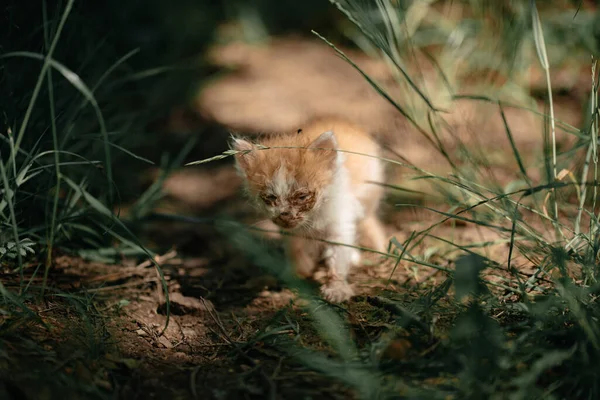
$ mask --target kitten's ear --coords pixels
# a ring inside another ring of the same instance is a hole
[[[240,138],[232,136],[231,139],[231,148],[236,151],[243,152],[253,150],[255,147],[252,143],[247,140]]]
[[[334,131],[326,131],[314,140],[308,147],[309,148],[337,150],[337,141],[333,132]]]
[[[334,131],[326,131],[314,140],[307,148],[326,150],[322,152],[324,157],[328,162],[330,167],[333,168],[338,165],[341,160],[342,153],[338,153],[336,150],[338,149],[337,141],[333,132]]]
[[[244,139],[238,138],[232,136],[230,145],[231,149],[240,152],[234,155],[237,167],[240,171],[245,173],[245,171],[249,168],[250,162],[254,159],[255,155],[252,151],[256,149],[255,145],[248,141]]]

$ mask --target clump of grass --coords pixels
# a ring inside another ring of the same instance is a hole
[[[190,61],[190,45],[175,48],[175,39],[171,38],[173,47],[160,58],[151,52],[159,51],[160,43],[137,43],[131,31],[139,33],[144,28],[129,21],[126,28],[109,16],[120,11],[105,4],[99,10],[95,5],[75,1],[45,2],[11,0],[1,7],[6,12],[0,35],[0,149],[0,267],[3,271],[0,286],[0,341],[2,345],[2,370],[11,374],[2,374],[4,383],[20,386],[33,376],[57,378],[54,384],[44,381],[39,390],[52,397],[69,385],[76,397],[103,398],[108,395],[97,381],[84,382],[78,387],[78,377],[65,374],[61,367],[72,368],[71,361],[85,364],[91,361],[87,357],[100,357],[98,348],[107,337],[91,330],[74,334],[74,340],[94,340],[94,343],[79,343],[83,353],[66,362],[61,358],[65,355],[46,350],[38,343],[51,334],[51,327],[38,316],[40,308],[35,303],[52,301],[63,311],[77,305],[78,316],[62,325],[84,326],[99,315],[88,305],[82,308],[79,300],[52,287],[48,277],[58,254],[100,257],[102,248],[110,248],[114,259],[125,254],[153,259],[153,255],[135,236],[135,218],[125,222],[119,218],[121,203],[141,193],[131,184],[141,169],[154,164],[152,160],[135,153],[156,140],[148,126],[158,116],[168,114],[171,107],[184,99],[186,94],[181,87],[193,87],[195,82],[190,76],[201,71],[202,64]],[[217,19],[207,19],[196,32],[203,40],[195,40],[193,46],[197,51],[209,41]],[[134,205],[137,218],[158,199],[155,186]],[[30,360],[21,359],[20,350],[35,357],[44,358],[48,363],[27,371]],[[173,13],[157,13],[168,19],[153,27],[166,35]],[[161,166],[167,175],[181,161],[176,158]],[[23,325],[36,330],[37,335],[21,336]],[[191,19],[198,18],[197,8],[186,15]],[[144,13],[158,12],[157,8],[144,7]],[[163,89],[168,86],[173,90],[169,94]],[[74,301],[65,305],[64,298]],[[190,35],[186,40],[199,39]]]
[[[511,240],[507,260],[502,263],[493,262],[481,252],[468,251],[466,255],[455,261],[455,270],[450,275],[454,281],[455,309],[451,311],[456,316],[448,338],[442,341],[442,347],[449,350],[443,363],[448,373],[455,367],[457,382],[443,383],[447,390],[436,389],[438,395],[451,393],[460,398],[483,398],[514,396],[518,398],[561,397],[591,398],[598,395],[597,375],[589,361],[597,354],[599,332],[595,323],[600,309],[595,301],[598,288],[596,263],[598,222],[596,215],[595,196],[588,200],[585,194],[588,186],[595,188],[597,179],[588,175],[589,169],[585,168],[577,183],[580,210],[574,222],[558,212],[568,203],[561,204],[557,192],[573,185],[561,182],[558,172],[561,167],[571,171],[575,167],[557,155],[556,138],[558,134],[553,108],[550,69],[540,15],[533,0],[528,10],[532,23],[522,36],[532,33],[540,62],[545,72],[550,113],[547,119],[551,144],[543,150],[551,171],[546,182],[533,183],[523,166],[523,158],[511,139],[521,179],[530,187],[509,193],[482,180],[483,176],[470,172],[487,165],[485,159],[471,156],[477,150],[462,146],[466,159],[461,168],[455,168],[449,176],[429,176],[459,196],[447,197],[458,202],[451,205],[459,211],[444,214],[445,218],[463,218],[466,214],[470,223],[493,229]],[[411,14],[412,8],[408,7],[403,15],[392,17],[396,10],[386,2],[377,3],[382,26],[387,27],[387,36],[359,12],[362,3],[350,1],[333,2],[355,22],[357,26],[387,58],[403,58],[397,52],[398,32],[405,32],[407,21],[394,20]],[[516,299],[508,303],[503,300],[502,292],[481,278],[482,272],[491,268],[503,271],[508,277],[502,284],[505,293],[514,292]],[[591,125],[576,133],[587,138],[588,154],[596,154],[597,101],[591,100]],[[533,275],[526,279],[510,264],[516,252],[531,260],[540,257]],[[536,216],[553,224],[560,234],[553,240],[533,225],[526,216]],[[429,119],[439,122],[433,126],[443,126],[444,115],[435,110],[435,102],[422,102]],[[531,199],[537,194],[552,198],[553,212],[548,212],[546,202],[541,206]],[[597,74],[594,67],[592,82],[592,99],[598,97]],[[589,215],[589,224],[585,234],[580,227],[582,212]],[[403,73],[406,84],[412,87],[420,87],[415,80]],[[418,34],[403,34],[404,44]],[[439,147],[440,157],[447,157],[449,152]],[[539,278],[545,277],[552,283],[540,285]],[[414,248],[407,247],[408,261]],[[506,135],[511,138],[511,131],[506,123]],[[428,229],[415,236],[428,236]],[[424,99],[420,90],[414,97]],[[434,139],[437,132],[426,132]],[[397,103],[391,96],[386,96],[392,102]],[[393,66],[399,68],[398,62],[393,62]]]

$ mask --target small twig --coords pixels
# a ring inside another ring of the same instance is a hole
[[[220,318],[216,312],[214,311],[213,307],[206,302],[204,298],[200,298],[201,301],[205,307],[213,321],[219,329],[221,332],[221,334],[231,346],[235,343],[225,329],[223,324]]]
[[[176,250],[171,250],[171,251],[161,256],[162,255],[157,255],[154,257],[154,261],[159,264],[163,264],[164,262],[174,258],[178,255],[177,254]],[[137,265],[136,268],[147,268],[153,265],[153,262],[150,260],[145,260],[145,261]]]

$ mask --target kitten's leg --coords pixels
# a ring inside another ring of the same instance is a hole
[[[360,264],[361,260],[361,255],[359,250],[357,249],[351,248],[348,250],[352,252],[350,259],[351,259],[351,266],[357,266]],[[321,257],[321,259],[326,263],[330,261],[328,260],[334,256],[334,247],[330,245],[325,247]]]
[[[291,237],[289,241],[288,252],[289,250],[289,255],[294,263],[296,272],[300,276],[307,279],[313,275],[316,265],[316,247],[314,242],[301,237]]]
[[[347,281],[347,277],[350,269],[356,260],[357,250],[346,246],[334,245],[327,249],[325,254],[329,256],[325,259],[325,263],[327,270],[327,281],[321,288],[321,292],[325,299],[331,302],[338,303],[349,299],[355,294]],[[347,224],[344,230],[336,232],[328,237],[330,241],[352,245],[354,245],[356,228],[354,224]]]
[[[387,249],[388,239],[383,225],[375,214],[366,216],[360,223],[359,226],[360,235],[364,246],[380,252],[386,252]]]

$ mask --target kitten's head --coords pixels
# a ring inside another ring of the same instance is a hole
[[[269,149],[262,149],[252,142],[238,138],[233,138],[232,149],[240,152],[235,156],[236,167],[244,179],[246,188],[250,197],[261,211],[280,227],[287,229],[310,226],[311,217],[322,205],[328,188],[332,183],[341,159],[341,153],[337,152],[337,142],[333,133],[329,130],[310,143],[301,137],[275,138],[268,142]],[[304,148],[275,148],[279,146],[300,146]]]

